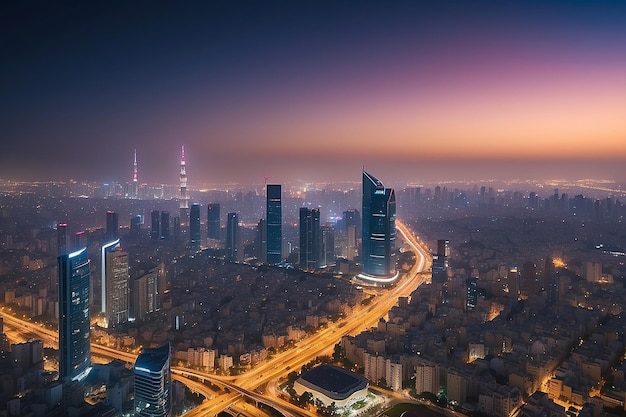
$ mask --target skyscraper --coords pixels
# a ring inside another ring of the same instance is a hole
[[[167,211],[162,211],[161,213],[160,226],[160,239],[163,240],[169,240],[170,238],[170,219],[169,212]]]
[[[81,380],[88,374],[91,368],[90,341],[90,317],[89,310],[90,276],[89,261],[86,247],[68,254],[63,254],[58,257],[59,291],[59,375],[61,380]]]
[[[71,246],[71,250],[74,251],[86,246],[86,235],[84,231],[78,231],[80,232],[76,232],[73,236],[73,241]]]
[[[207,237],[210,239],[220,239],[220,203],[210,203],[207,207]]]
[[[282,260],[282,193],[280,184],[268,184],[266,188],[266,222],[267,254],[266,259],[269,264],[279,264]]]
[[[395,226],[396,208],[395,191],[391,188],[385,188],[382,182],[363,170],[362,177],[362,253],[363,274],[360,278],[367,279],[371,278],[376,282],[389,282],[397,278],[396,268],[395,245],[396,230]]]
[[[226,249],[226,259],[230,261],[238,261],[238,222],[238,214],[233,212],[227,214],[227,226]]]
[[[201,234],[200,227],[200,206],[198,203],[194,203],[191,207],[189,216],[190,246],[193,249],[199,249],[200,247]]]
[[[256,240],[255,245],[258,259],[262,262],[267,262],[267,234],[266,219],[260,219],[257,226]]]
[[[67,223],[59,223],[57,226],[57,252],[58,256],[62,255],[67,253],[67,233],[68,227]]]
[[[165,417],[169,415],[171,407],[171,384],[170,361],[170,345],[169,342],[160,347],[151,349],[145,348],[137,358],[134,366],[135,386],[135,416],[140,417]]]
[[[102,308],[101,310],[105,317],[108,326],[114,326],[128,321],[129,315],[129,259],[128,252],[123,251],[119,246],[119,240],[110,243],[107,249],[103,248]]]
[[[141,230],[142,216],[140,215],[136,215],[131,218],[130,225],[130,235],[136,238],[138,238],[141,234]]]
[[[160,212],[157,210],[152,210],[151,213],[151,239],[152,241],[156,241],[160,239],[161,230],[160,229]]]
[[[320,263],[322,267],[336,263],[335,262],[335,249],[334,228],[331,224],[327,223],[322,226],[322,257]]]
[[[299,264],[301,269],[313,270],[319,267],[321,255],[321,233],[320,210],[316,208],[312,209],[301,207],[299,213],[299,241],[300,245],[299,250]]]
[[[107,211],[106,216],[106,240],[113,240],[119,238],[119,220],[118,213],[111,211]]]

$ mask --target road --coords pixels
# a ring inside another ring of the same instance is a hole
[[[173,367],[171,372],[176,375],[175,379],[193,386],[193,390],[202,394],[207,398],[201,406],[187,413],[190,416],[215,414],[231,406],[244,394],[248,397],[273,406],[286,416],[307,416],[314,415],[306,410],[300,409],[274,395],[261,396],[256,390],[270,381],[284,376],[293,370],[299,370],[303,364],[307,363],[319,356],[330,354],[343,336],[358,334],[376,325],[381,317],[385,317],[390,309],[396,305],[398,298],[408,296],[420,285],[430,278],[425,273],[430,267],[430,258],[428,250],[402,222],[396,220],[396,230],[405,243],[416,255],[416,262],[406,274],[400,278],[396,285],[390,288],[370,290],[374,297],[368,305],[357,305],[348,317],[344,317],[300,341],[294,347],[282,352],[240,376],[222,377],[185,368]],[[31,333],[36,334],[44,341],[45,346],[57,347],[58,333],[41,325],[16,318],[4,310],[0,311],[7,325],[24,329]],[[92,353],[134,363],[136,355],[92,343]],[[230,393],[217,395],[210,389],[194,382],[188,377],[199,378],[232,388]]]

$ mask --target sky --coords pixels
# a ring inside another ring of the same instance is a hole
[[[202,2],[116,1],[76,2],[2,2],[0,17],[0,179],[131,181],[133,153],[136,148],[140,182],[177,184],[181,146],[185,146],[189,184],[285,182],[292,181],[359,181],[362,166],[384,182],[506,178],[602,178],[626,181],[626,1],[319,1],[253,2],[235,0]]]

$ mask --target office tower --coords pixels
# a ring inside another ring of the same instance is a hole
[[[160,222],[160,239],[163,240],[169,240],[170,238],[170,219],[169,212],[165,211],[161,211]]]
[[[319,267],[321,254],[321,233],[320,210],[316,208],[312,209],[301,207],[299,213],[299,264],[301,269],[313,270]]]
[[[360,213],[357,209],[351,209],[343,212],[343,218],[344,226],[346,230],[351,226],[354,226],[356,231],[356,239],[361,238],[361,227],[362,223]]]
[[[537,288],[537,279],[536,266],[532,261],[528,261],[523,264],[522,269],[522,287],[524,291],[527,296],[533,295],[538,293]]]
[[[227,214],[227,226],[226,249],[226,260],[233,261],[238,261],[238,225],[238,214],[232,212]]]
[[[322,252],[321,265],[322,267],[330,265],[335,263],[335,249],[334,228],[331,224],[327,223],[322,226]]]
[[[383,183],[363,170],[362,175],[362,254],[363,276],[368,277],[397,277],[396,270],[395,242],[396,230],[395,226],[396,208],[395,191],[391,188],[385,188]]]
[[[177,243],[180,241],[181,237],[181,230],[180,217],[174,217],[173,233],[174,237],[174,241]]]
[[[180,172],[180,203],[179,207],[180,211],[181,224],[185,225],[187,224],[189,208],[189,199],[187,195],[187,188],[186,165],[184,149],[183,145],[181,149]]]
[[[207,207],[207,237],[210,239],[220,239],[220,226],[221,228],[220,219],[220,204],[216,203],[210,203]]]
[[[72,241],[70,246],[70,250],[73,251],[77,250],[83,247],[87,246],[86,239],[86,235],[84,231],[80,231],[75,233],[72,237]]]
[[[346,229],[346,259],[350,261],[354,261],[354,259],[358,256],[357,237],[356,227],[353,224]]]
[[[517,267],[510,267],[507,277],[507,282],[509,297],[514,302],[518,300],[519,296],[519,272]]]
[[[262,262],[267,262],[267,242],[266,231],[267,233],[266,223],[265,219],[260,219],[257,226],[256,241],[255,245],[256,245],[257,258]]]
[[[135,148],[134,153],[133,174],[133,181],[131,186],[130,197],[130,198],[135,199],[139,198],[138,197],[138,188],[139,190],[138,181],[138,173],[137,156],[137,152]]]
[[[147,272],[141,271],[140,276],[133,280],[132,289],[132,316],[134,320],[140,322],[146,320],[150,314],[160,310],[159,287],[159,282],[164,274],[164,268],[162,264],[161,265],[151,269]]]
[[[170,345],[169,342],[160,347],[151,349],[144,348],[137,358],[134,366],[135,386],[135,416],[140,417],[164,417],[169,415],[171,407],[171,394],[170,353]]]
[[[471,277],[466,280],[466,302],[465,304],[466,310],[470,310],[476,307],[478,300],[478,282],[477,278]]]
[[[58,256],[65,254],[68,250],[67,245],[67,239],[68,227],[67,223],[59,223],[57,226],[57,250]]]
[[[447,270],[445,257],[437,254],[433,254],[432,257],[432,283],[445,283],[448,278]]]
[[[152,210],[151,213],[151,239],[152,241],[156,241],[160,239],[161,230],[160,229],[160,212],[157,210]]]
[[[267,252],[266,259],[269,264],[279,264],[282,260],[282,212],[281,185],[277,184],[268,184],[266,188],[266,232]]]
[[[443,283],[447,281],[448,277],[448,260],[450,252],[448,240],[441,239],[437,241],[437,253],[433,255],[432,260],[432,283]]]
[[[446,258],[449,258],[450,255],[449,240],[447,240],[441,239],[437,241],[438,249],[437,254]]]
[[[119,228],[118,213],[111,211],[107,211],[106,216],[106,240],[113,240],[119,238]]]
[[[136,238],[140,237],[141,233],[141,227],[142,219],[141,215],[136,215],[131,218],[130,225],[130,234],[131,236]]]
[[[102,246],[102,306],[101,311],[105,317],[107,326],[114,326],[118,324],[127,322],[129,315],[129,261],[128,252],[123,251],[119,246],[119,238],[117,240]]]
[[[200,247],[201,232],[200,229],[200,207],[198,203],[194,203],[191,207],[190,211],[189,220],[189,225],[190,239],[189,244],[192,249],[199,249]]]
[[[90,343],[90,321],[89,306],[90,284],[90,262],[87,256],[87,247],[71,253],[60,255],[58,259],[59,291],[59,375],[61,380],[81,380],[88,374],[91,368]]]

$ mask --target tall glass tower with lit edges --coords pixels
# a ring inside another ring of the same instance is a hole
[[[59,290],[59,375],[62,381],[81,380],[88,374],[91,368],[89,296],[90,292],[90,262],[87,255],[87,249],[83,248],[71,253],[63,254],[58,257]]]
[[[135,416],[142,417],[166,417],[170,415],[171,407],[171,395],[170,344],[169,342],[157,348],[144,348],[137,358],[134,366],[135,388]]]
[[[387,282],[397,278],[395,248],[396,229],[395,225],[396,213],[396,205],[395,192],[393,188],[385,188],[382,182],[363,170],[362,175],[362,258],[363,272],[361,278],[379,282]]]
[[[270,264],[279,264],[282,260],[282,211],[281,184],[268,184],[266,190],[266,234],[267,262]]]

